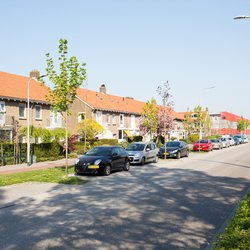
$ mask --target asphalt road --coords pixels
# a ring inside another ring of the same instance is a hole
[[[250,188],[250,143],[204,154],[191,154],[189,158],[183,158],[179,160],[160,160],[158,164],[148,164],[144,166],[132,166],[131,172],[118,172],[106,177],[85,177],[91,181],[84,186],[75,186],[48,184],[22,184],[0,188],[0,249],[157,249],[209,249],[216,234],[221,231],[237,206],[240,200]]]

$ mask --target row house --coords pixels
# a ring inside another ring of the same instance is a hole
[[[0,72],[0,134],[2,138],[7,136],[9,140],[13,140],[14,135],[17,134],[18,128],[27,126],[29,124],[35,127],[40,127],[49,129],[53,129],[59,127],[64,127],[65,125],[61,116],[51,111],[50,103],[44,98],[48,92],[48,88],[35,80],[39,75],[39,71],[31,71],[30,77],[26,77],[8,73]],[[120,141],[132,136],[139,135],[139,121],[145,102],[139,101],[129,97],[123,97],[107,94],[106,86],[103,84],[98,92],[82,88],[78,88],[76,97],[70,109],[71,114],[68,120],[68,126],[70,134],[76,134],[79,123],[86,118],[91,118],[95,120],[105,128],[105,132],[98,138],[105,138],[109,139],[114,138]],[[174,119],[174,129],[169,133],[169,138],[174,137],[180,139],[185,137],[185,133],[182,127],[182,119],[178,113],[172,111],[171,114]],[[28,90],[29,92],[29,105],[28,104]],[[29,122],[27,119],[29,113]],[[27,109],[29,107],[29,112]]]
[[[12,141],[15,135],[18,135],[18,130],[22,127],[27,126],[28,122],[27,118],[29,114],[29,124],[35,127],[39,127],[51,129],[63,126],[62,120],[60,115],[57,115],[50,111],[50,103],[46,100],[45,96],[47,93],[48,89],[40,83],[35,80],[38,75],[38,71],[33,71],[30,73],[30,77],[26,77],[8,73],[4,72],[0,72],[0,140],[7,140]],[[28,103],[28,90],[29,92],[29,106]],[[28,105],[29,107],[29,112],[28,111]]]
[[[121,141],[129,137],[139,135],[139,122],[143,108],[146,102],[139,101],[134,99],[130,97],[123,97],[107,94],[106,86],[103,83],[100,88],[99,92],[81,88],[77,92],[77,97],[73,104],[71,108],[71,119],[70,130],[76,132],[76,128],[79,122],[86,117],[90,117],[95,120],[105,128],[105,133],[99,136],[99,138],[115,138]],[[170,132],[169,137],[181,138],[185,138],[184,132],[181,130],[182,126],[182,120],[178,113],[172,111],[171,114],[175,120],[174,126],[175,126],[174,130]]]

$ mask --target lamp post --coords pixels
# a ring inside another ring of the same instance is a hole
[[[250,18],[250,16],[242,15],[238,16],[236,16],[233,18],[234,20],[245,19]]]
[[[30,152],[30,86],[31,80],[33,80],[37,82],[38,82],[37,78],[33,77],[30,77],[27,84],[27,166],[29,166],[31,165]],[[43,75],[38,78],[42,78],[46,76],[47,75]]]

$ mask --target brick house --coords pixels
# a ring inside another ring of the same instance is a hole
[[[71,108],[71,115],[69,127],[69,130],[76,133],[76,128],[79,122],[86,117],[90,117],[95,120],[105,128],[105,133],[99,138],[115,138],[121,141],[127,137],[139,135],[139,121],[142,111],[142,109],[146,102],[139,101],[134,99],[130,97],[123,97],[107,94],[106,87],[103,83],[100,88],[99,92],[94,91],[81,88],[77,90],[77,97],[73,104]],[[170,137],[178,135],[179,137],[180,131],[182,118],[177,112],[172,111],[175,121],[175,129],[171,132]],[[181,131],[180,138],[184,138]]]
[[[18,127],[22,127],[27,126],[27,118],[28,110],[27,112],[28,94],[28,84],[30,87],[30,107],[29,111],[30,119],[30,124],[36,127],[49,128],[62,127],[62,120],[60,115],[56,115],[50,111],[50,104],[46,101],[45,96],[47,93],[47,87],[43,86],[38,82],[35,79],[18,75],[8,73],[4,72],[0,72],[0,135],[2,138],[4,137],[8,140],[12,141],[14,134]],[[33,77],[37,74],[37,71],[32,71],[30,76]]]

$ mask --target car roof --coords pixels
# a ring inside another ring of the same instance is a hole
[[[151,141],[150,141],[148,142],[133,142],[130,144],[142,144],[155,143]]]

